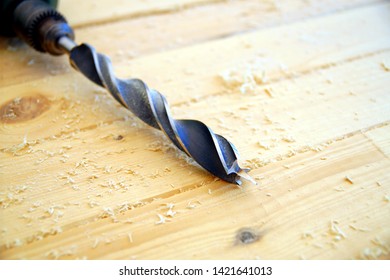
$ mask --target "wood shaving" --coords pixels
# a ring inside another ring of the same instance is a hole
[[[69,246],[71,247],[60,249],[54,249],[45,254],[46,257],[53,259],[58,259],[67,256],[73,256],[75,255],[78,248],[76,245]]]
[[[93,200],[92,200],[88,202],[89,207],[92,208],[93,208],[100,205],[99,203]]]
[[[369,232],[370,230],[371,229],[358,227],[357,226],[350,224],[349,223],[349,227],[353,229],[354,230],[364,232]]]
[[[133,243],[133,239],[131,231],[129,234],[128,232],[128,238],[130,243]]]
[[[54,214],[54,210],[55,211],[53,207],[48,207],[50,208],[46,209],[46,213],[50,216],[52,216]]]
[[[272,147],[270,145],[263,143],[265,142],[258,141],[257,144],[260,148],[262,148],[266,150],[268,150]]]
[[[156,225],[163,224],[167,222],[168,221],[169,221],[171,220],[166,218],[160,214],[155,214],[158,216],[159,220],[155,222]]]
[[[113,218],[115,217],[115,213],[112,208],[108,207],[103,207],[103,213],[101,213],[99,217],[102,218],[112,217]]]
[[[265,89],[264,87],[264,92],[270,97],[272,98],[273,96],[273,89],[270,87],[266,87]]]
[[[354,184],[353,180],[347,175],[348,176],[345,176],[344,180],[345,178],[345,182],[346,181],[350,183],[350,184]]]
[[[381,62],[381,65],[384,70],[388,72],[389,70],[390,72],[390,64],[389,64],[386,62]]]
[[[294,136],[288,135],[284,135],[283,137],[282,135],[282,140],[289,143],[292,143],[296,141],[293,137]]]
[[[385,244],[385,242],[378,237],[376,237],[370,241],[375,245],[378,246],[383,249],[383,251],[387,254],[388,254],[390,250],[389,246]]]
[[[14,145],[9,148],[4,149],[5,152],[9,152],[13,154],[14,156],[18,156],[32,152],[32,146],[33,146],[39,143],[39,141],[38,140],[28,141],[27,139],[27,135],[25,135],[22,140],[22,143],[15,145]]]
[[[382,255],[384,254],[383,250],[381,248],[375,247],[373,248],[364,248],[361,253],[361,258],[367,260],[373,260],[377,259]]]
[[[258,92],[259,86],[267,83],[268,79],[266,73],[266,68],[270,66],[266,65],[270,63],[269,59],[262,59],[258,58],[252,63],[245,63],[232,68],[228,69],[224,71],[219,74],[219,78],[221,78],[224,84],[228,89],[237,90],[243,94],[252,94]],[[270,88],[265,90],[268,95],[272,95]]]
[[[314,237],[313,233],[310,231],[306,231],[302,233],[301,238],[304,239],[309,239],[307,238],[313,239]]]
[[[199,205],[201,205],[201,202],[198,200],[194,202],[190,201],[188,202],[186,208],[191,209],[193,209],[197,207],[197,203]]]
[[[163,143],[160,141],[155,141],[153,142],[148,144],[147,146],[147,150],[155,152],[162,151],[163,149]]]
[[[176,215],[177,212],[172,210],[173,209],[170,209],[164,214],[169,217],[174,217],[172,216]]]
[[[108,166],[108,165],[104,167],[104,173],[108,173],[106,174],[111,173],[112,169],[112,166]]]
[[[337,224],[338,224],[338,222],[333,220],[330,222],[329,229],[329,233],[334,236],[335,240],[337,241],[343,239],[345,239],[347,237],[346,235]]]
[[[99,238],[96,238],[92,246],[93,249],[95,249],[98,245],[100,241]]]

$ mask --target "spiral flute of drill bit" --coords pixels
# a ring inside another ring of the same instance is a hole
[[[96,52],[92,46],[86,44],[82,44],[71,49],[70,54],[70,60],[73,67],[79,71],[96,84],[105,88],[109,91],[116,100],[147,124],[157,129],[162,130],[175,146],[191,157],[200,165],[214,175],[224,180],[232,183],[241,184],[241,177],[250,180],[252,179],[245,173],[249,170],[240,168],[237,161],[237,152],[234,146],[227,140],[223,137],[212,132],[206,125],[199,121],[195,120],[177,120],[172,118],[169,109],[167,102],[164,96],[155,90],[151,89],[142,81],[138,79],[120,79],[115,77],[110,60],[107,56]]]

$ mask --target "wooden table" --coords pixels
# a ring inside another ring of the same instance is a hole
[[[94,85],[70,67],[66,57],[52,57],[31,50],[16,39],[1,39],[0,44],[0,142],[0,258],[5,259],[358,259],[390,259],[390,2],[377,0],[265,1],[170,0],[166,1],[90,1],[62,0],[59,9],[74,27],[77,42],[87,42],[112,58],[116,73],[121,77],[139,77],[166,96],[176,119],[199,119],[234,143],[240,152],[242,165],[249,167],[258,185],[245,184],[242,188],[218,180],[194,164],[170,144],[161,132],[146,126],[118,104],[108,93]]]

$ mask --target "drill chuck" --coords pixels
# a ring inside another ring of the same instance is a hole
[[[11,23],[14,32],[29,45],[38,51],[43,52],[47,52],[53,55],[60,55],[66,52],[58,43],[59,39],[63,37],[67,37],[73,40],[74,38],[74,33],[64,17],[47,3],[37,0],[26,0],[28,1],[23,1],[16,6],[13,12]]]

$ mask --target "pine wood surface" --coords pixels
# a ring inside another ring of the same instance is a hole
[[[172,146],[161,132],[148,127],[115,102],[106,91],[95,86],[70,67],[66,57],[53,57],[35,52],[14,38],[0,41],[0,258],[8,259],[390,259],[390,94],[390,3],[386,1],[363,0],[319,1],[251,1],[174,0],[166,1],[84,1],[62,0],[59,8],[75,28],[77,42],[87,42],[112,58],[116,74],[121,77],[138,77],[167,97],[174,117],[178,119],[198,119],[234,143],[240,153],[240,164],[249,168],[258,185],[245,184],[240,188],[217,179],[200,168]]]

